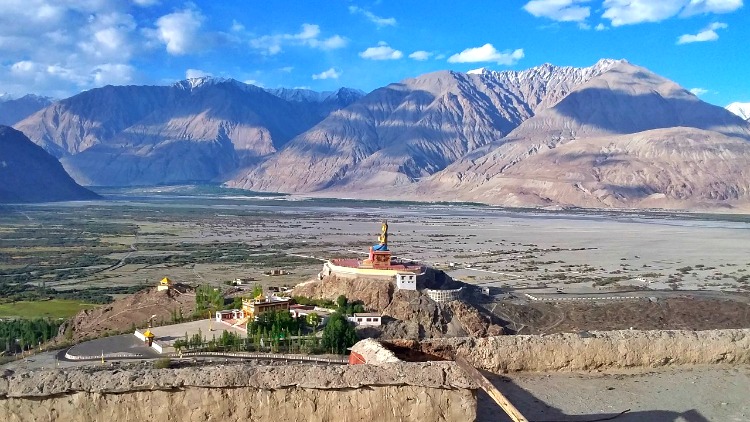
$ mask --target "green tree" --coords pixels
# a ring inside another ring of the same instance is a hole
[[[315,328],[319,325],[321,320],[320,316],[317,313],[313,312],[309,314],[308,314],[306,318],[307,320],[307,324],[314,329]]]
[[[336,300],[336,303],[338,307],[339,312],[343,312],[344,310],[347,306],[348,300],[346,296],[344,295],[339,295]]]
[[[253,288],[251,292],[252,298],[255,298],[262,295],[263,293],[263,286],[257,283],[253,286]]]
[[[346,349],[356,343],[357,339],[355,330],[343,314],[336,312],[330,316],[323,333],[322,340],[324,350],[340,354],[346,354]]]
[[[196,313],[200,316],[205,315],[207,311],[214,311],[224,309],[224,297],[220,289],[207,285],[201,285],[196,290]]]

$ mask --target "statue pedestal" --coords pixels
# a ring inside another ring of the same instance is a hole
[[[369,258],[364,260],[361,267],[373,268],[378,269],[389,269],[391,265],[391,251],[376,251],[371,248],[370,251]]]

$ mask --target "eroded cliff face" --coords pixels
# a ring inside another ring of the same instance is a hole
[[[457,354],[461,355],[475,367],[496,373],[523,371],[574,371],[642,367],[658,367],[676,365],[693,365],[722,363],[729,364],[750,364],[750,329],[728,329],[703,331],[672,330],[656,331],[637,331],[625,330],[619,331],[568,333],[540,336],[523,335],[480,338],[450,338],[425,340],[420,345],[411,344],[427,354],[449,359]]]
[[[452,363],[395,363],[382,365],[328,366],[305,365],[263,366],[236,364],[170,369],[151,369],[149,365],[135,365],[127,368],[94,367],[72,370],[52,370],[15,373],[8,371],[0,378],[0,420],[9,421],[219,421],[223,422],[270,421],[278,422],[293,421],[471,421],[476,415],[475,385]]]
[[[325,277],[321,280],[314,280],[302,283],[294,287],[293,292],[293,296],[302,296],[316,298],[330,299],[335,301],[339,295],[344,295],[351,301],[362,301],[366,309],[381,312],[391,303],[395,289],[393,281],[387,280],[371,279],[331,275]]]

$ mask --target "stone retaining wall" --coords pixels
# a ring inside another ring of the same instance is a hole
[[[292,364],[280,366],[260,366],[233,364],[170,369],[154,369],[149,365],[135,364],[125,367],[96,366],[78,369],[17,372],[6,371],[0,378],[0,420],[12,422],[31,421],[134,421],[138,420],[224,422],[272,421],[276,422],[299,421],[405,421],[409,420],[454,421],[474,420],[476,413],[475,384],[452,362],[430,363],[399,363],[382,365],[376,368],[370,365],[326,365]]]

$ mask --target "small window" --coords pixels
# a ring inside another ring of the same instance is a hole
[[[366,322],[371,322],[371,318],[366,318]]]

